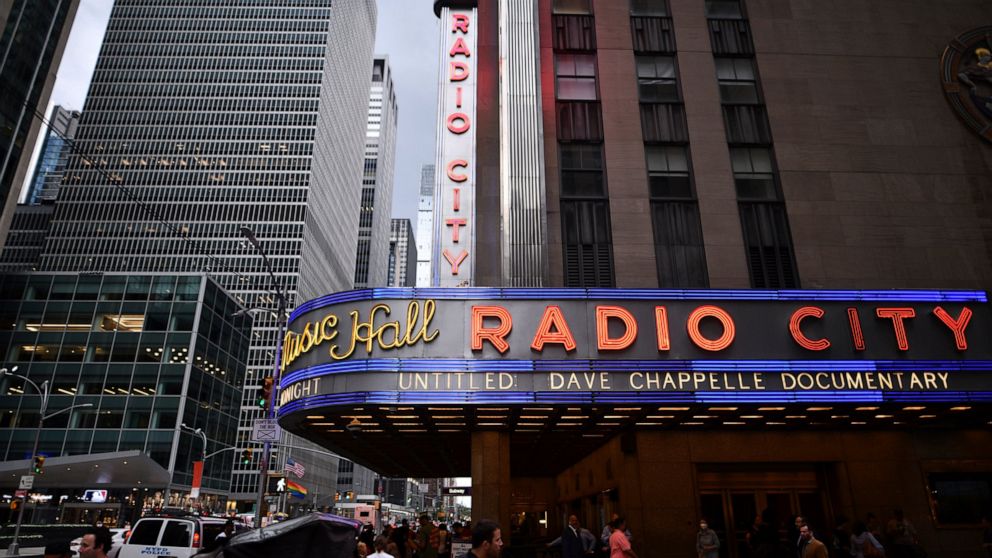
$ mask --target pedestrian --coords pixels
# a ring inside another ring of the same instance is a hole
[[[992,522],[991,524],[989,514],[982,517],[981,524],[983,528],[982,543],[982,547],[987,553],[989,558],[992,558]]]
[[[369,554],[368,550],[368,546],[363,542],[358,542],[356,548],[356,552],[357,558],[366,558]]]
[[[57,541],[46,545],[44,549],[44,558],[69,558],[74,555],[70,548],[70,543],[67,541]]]
[[[609,558],[638,558],[631,547],[630,540],[626,534],[626,523],[624,518],[618,516],[611,524],[611,532],[608,540],[609,544]]]
[[[586,553],[580,533],[580,526],[576,515],[573,514],[568,517],[568,521],[560,536],[546,545],[548,547],[561,546],[561,558],[582,558]]]
[[[856,521],[852,527],[852,533],[850,541],[850,554],[855,558],[881,558],[885,556],[885,551],[883,546],[870,531],[864,522]]]
[[[437,533],[427,514],[422,514],[419,519],[420,526],[417,530],[415,544],[418,558],[437,558],[437,547],[439,540]]]
[[[366,523],[363,527],[360,533],[358,538],[360,542],[364,542],[368,548],[373,548],[374,546],[375,535],[373,526],[369,523]]]
[[[401,522],[400,526],[393,529],[391,533],[391,541],[396,544],[399,553],[396,558],[408,558],[407,545],[409,538],[410,530],[408,520],[404,518]]]
[[[890,554],[892,558],[913,558],[916,556],[918,543],[917,532],[915,528],[909,520],[905,518],[902,509],[896,508],[893,512],[893,516],[888,522],[886,526],[886,535],[890,548]]]
[[[438,546],[437,550],[438,558],[451,558],[451,545],[450,534],[446,523],[442,523],[437,527],[438,542]]]
[[[850,527],[848,519],[842,515],[838,515],[835,521],[835,527],[832,534],[830,548],[828,549],[832,558],[845,558],[850,556]]]
[[[382,535],[375,537],[373,544],[375,551],[374,553],[368,556],[368,558],[396,558],[387,552],[387,545],[388,541],[386,537]]]
[[[398,558],[400,555],[398,545],[394,542],[389,541],[386,546],[386,553],[394,558]]]
[[[79,551],[80,558],[106,558],[112,547],[112,535],[108,528],[100,527],[95,527],[90,529],[83,535]]]
[[[803,540],[800,534],[801,527],[807,523],[802,515],[796,515],[788,528],[787,540],[789,551],[789,556],[793,558],[802,558],[802,548],[804,544]]]
[[[613,513],[611,516],[611,520],[605,525],[600,536],[600,540],[602,544],[603,553],[608,555],[610,551],[609,546],[609,539],[612,533],[613,528],[612,526],[615,521],[620,518],[619,514]],[[625,529],[625,534],[628,538],[628,542],[632,541],[632,535],[629,529]]]
[[[484,519],[477,522],[473,528],[471,537],[472,543],[472,548],[467,558],[499,558],[502,546],[501,531],[498,524],[489,520]]]
[[[802,541],[800,558],[828,558],[828,552],[825,544],[815,538],[814,534],[808,524],[803,524],[800,530],[800,536]]]
[[[234,528],[233,520],[228,519],[225,524],[222,530],[215,538],[213,542],[209,545],[211,550],[224,546],[229,542],[229,538],[233,536]]]
[[[708,522],[705,518],[701,518],[699,526],[699,530],[696,537],[696,550],[698,558],[718,558],[719,554],[720,542],[716,532],[709,528]]]

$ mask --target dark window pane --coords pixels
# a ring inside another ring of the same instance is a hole
[[[155,545],[158,541],[158,535],[163,522],[162,520],[141,520],[134,528],[128,540],[128,544],[133,545]]]
[[[189,547],[192,541],[192,534],[193,524],[183,521],[169,521],[166,526],[161,539],[160,546]]]
[[[771,175],[735,175],[735,184],[739,200],[774,201],[778,198],[773,176]]]
[[[567,170],[602,170],[602,145],[576,144],[563,144],[561,147],[561,168]]]
[[[706,0],[705,4],[706,14],[707,18],[725,18],[736,19],[744,17],[739,0]]]
[[[721,99],[721,103],[728,104],[751,104],[758,103],[759,99],[755,83],[729,83],[721,82],[719,86]]]
[[[752,287],[777,289],[784,288],[799,288],[799,282],[785,208],[782,203],[750,203],[740,202],[739,207]]]
[[[685,199],[693,197],[691,184],[688,174],[683,175],[653,175],[649,176],[650,197],[658,199]]]
[[[565,285],[571,287],[613,287],[612,251],[608,201],[582,201],[562,200],[561,207],[564,244]]]
[[[928,476],[928,482],[931,493],[931,504],[938,523],[942,525],[977,525],[983,516],[988,517],[992,509],[992,474],[984,473],[933,473]]]
[[[640,16],[669,16],[668,9],[667,0],[631,0],[631,7],[630,11],[631,15]]]
[[[674,80],[660,79],[638,79],[640,101],[645,102],[661,103],[670,102],[679,102],[679,95],[678,88]]]
[[[556,14],[592,14],[591,0],[553,0],[552,12]]]
[[[561,192],[561,197],[601,197],[605,195],[603,184],[602,172],[582,171],[562,171]]]
[[[652,202],[652,216],[659,284],[663,288],[703,288],[708,286],[708,279],[698,206],[695,202]]]

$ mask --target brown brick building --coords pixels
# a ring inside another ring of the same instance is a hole
[[[554,287],[844,289],[887,288],[987,288],[992,282],[990,199],[992,181],[992,145],[967,126],[947,102],[939,73],[942,52],[962,33],[992,21],[992,6],[982,1],[890,2],[813,2],[781,0],[539,0],[536,11],[542,127],[547,277],[527,284]],[[553,487],[534,479],[514,482],[512,510],[539,513],[546,500],[554,535],[569,510],[596,533],[608,511],[627,513],[640,557],[690,555],[697,517],[705,513],[725,537],[731,521],[740,540],[756,513],[769,506],[782,515],[804,512],[826,536],[839,516],[863,519],[872,512],[885,524],[895,507],[903,508],[932,556],[980,556],[977,528],[949,522],[937,508],[934,483],[951,491],[957,473],[965,483],[992,472],[992,436],[987,425],[979,429],[899,427],[901,409],[886,423],[856,420],[872,409],[848,412],[829,431],[739,432],[708,424],[701,430],[635,431],[619,436],[556,476]],[[478,249],[500,250],[500,167],[500,134],[513,136],[512,124],[499,121],[499,9],[521,9],[515,3],[480,0],[478,170]],[[476,285],[519,285],[497,266],[505,254],[478,264]],[[731,542],[720,556],[746,555]]]

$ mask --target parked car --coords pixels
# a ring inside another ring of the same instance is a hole
[[[117,558],[147,558],[151,556],[167,556],[175,558],[189,558],[204,548],[210,548],[218,534],[222,532],[228,518],[221,517],[205,517],[182,514],[164,514],[140,518],[132,528],[128,539],[122,546]]]

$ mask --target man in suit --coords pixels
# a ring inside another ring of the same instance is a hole
[[[812,531],[809,526],[804,524],[800,529],[801,545],[801,549],[800,558],[828,558],[828,552],[825,544],[815,538]]]
[[[583,542],[580,536],[579,523],[576,515],[569,515],[568,524],[564,529],[561,536],[561,545],[562,549],[561,554],[562,558],[584,558],[585,552]]]

